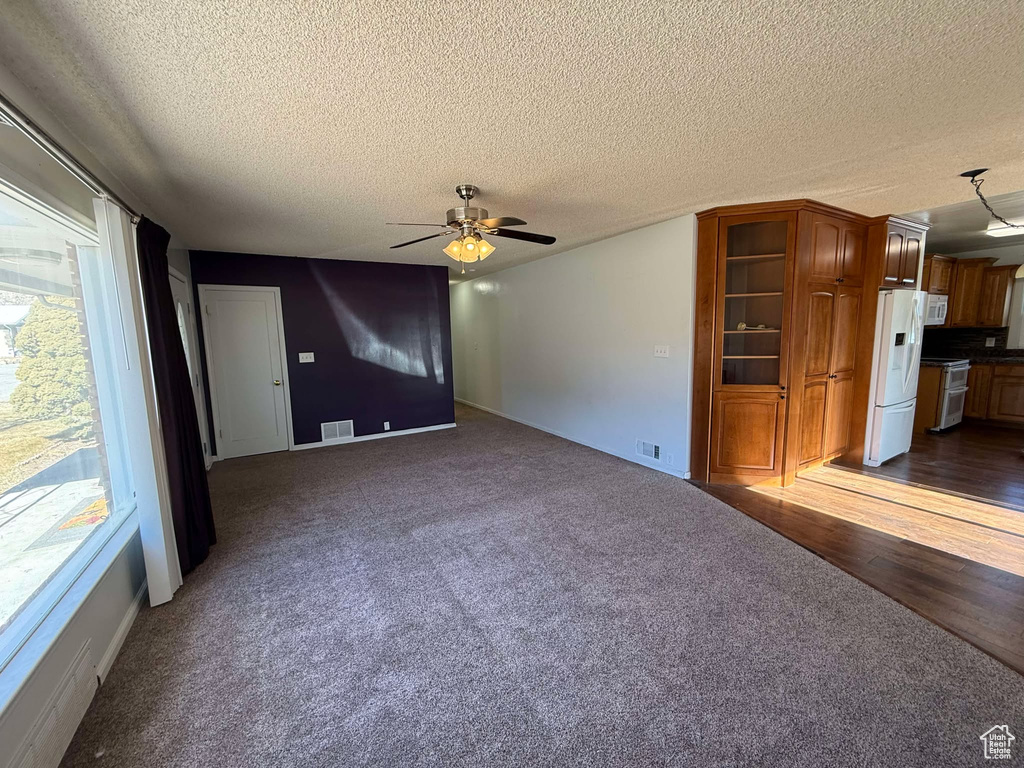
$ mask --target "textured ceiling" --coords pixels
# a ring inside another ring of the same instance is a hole
[[[495,239],[496,251],[474,276],[712,205],[807,196],[869,214],[925,209],[969,199],[971,190],[957,172],[988,165],[991,194],[1024,188],[1024,14],[1019,0],[913,2],[790,0],[718,2],[441,2],[437,0],[374,2],[195,0],[0,0],[0,63],[26,84],[173,235],[195,248],[447,264],[440,239],[391,252],[386,246],[410,238],[417,229],[382,226],[388,220],[440,222],[459,181],[473,182],[484,190],[477,202],[495,215],[515,215],[560,240],[553,248]]]
[[[992,217],[976,197],[963,202],[908,214],[910,218],[928,222],[931,226],[926,238],[927,251],[952,254],[981,250],[1015,248],[1020,252],[1024,252],[1024,229],[1017,235],[1006,237],[993,237],[985,234]],[[1014,223],[1024,223],[1024,191],[989,197],[987,183],[982,185],[982,189],[996,213]]]

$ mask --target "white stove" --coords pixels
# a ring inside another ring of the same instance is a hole
[[[959,358],[922,358],[921,365],[934,366],[943,368],[940,387],[938,417],[938,422],[929,431],[939,431],[960,423],[962,419],[964,406],[968,389],[967,383],[970,366],[970,360]]]

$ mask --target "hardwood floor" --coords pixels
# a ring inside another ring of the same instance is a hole
[[[787,501],[923,545],[1024,576],[1024,512],[994,504],[828,466],[823,466],[801,473],[790,487],[754,486],[752,491]]]
[[[747,488],[695,483],[702,489],[769,527],[975,646],[1024,676],[1024,577],[854,522]]]
[[[1024,429],[997,425],[989,421],[967,421],[948,432],[941,434],[915,433],[910,452],[895,458],[878,468],[846,462],[841,458],[834,463],[857,472],[948,491],[973,498],[981,498],[1024,509]]]

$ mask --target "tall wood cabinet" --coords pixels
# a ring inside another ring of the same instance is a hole
[[[995,258],[973,258],[971,259],[958,259],[955,266],[953,284],[950,294],[946,325],[952,327],[978,327],[980,302],[985,272],[996,262]]]
[[[987,267],[982,274],[980,297],[978,306],[977,327],[1003,327],[1009,324],[1010,307],[1015,275],[1018,269],[1018,265],[999,266]]]
[[[843,453],[849,445],[856,348],[863,287],[864,225],[820,213],[812,213],[809,218],[810,235],[806,244],[811,267],[797,299],[799,315],[806,318],[803,336],[803,395],[795,409],[799,410],[799,450],[796,462],[798,468],[833,458]],[[818,268],[824,264],[831,265],[830,269]]]
[[[717,217],[715,222],[717,229],[713,372],[712,422],[717,425],[710,451],[710,472],[713,478],[738,475],[755,481],[780,474],[782,466],[785,406],[787,387],[793,264],[796,223],[794,211]]]
[[[865,276],[866,218],[808,200],[713,209],[698,214],[698,249],[692,477],[703,481],[747,484],[790,481],[798,469],[841,455],[851,443],[851,418]]]

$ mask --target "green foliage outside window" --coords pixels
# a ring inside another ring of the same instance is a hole
[[[22,358],[15,375],[19,382],[10,397],[11,406],[18,417],[28,420],[60,419],[76,437],[86,437],[92,430],[92,418],[88,387],[89,380],[74,300],[66,297],[48,297],[34,302],[15,340],[15,345]]]

